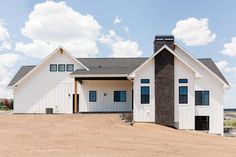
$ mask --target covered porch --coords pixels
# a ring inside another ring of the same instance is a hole
[[[126,76],[122,77],[107,77],[109,76],[103,77],[84,77],[76,76],[78,77],[74,77],[74,82],[73,107],[73,113],[91,113],[89,112],[98,113],[105,113],[103,112],[109,113],[132,112],[133,108],[133,83],[130,79],[129,81]]]

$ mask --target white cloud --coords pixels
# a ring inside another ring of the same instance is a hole
[[[142,51],[141,51],[137,42],[129,40],[126,40],[121,37],[117,35],[116,34],[113,30],[110,30],[108,34],[106,35],[102,35],[99,40],[102,43],[107,45],[111,47],[112,51],[111,57],[138,57],[142,55]]]
[[[0,98],[13,98],[12,90],[8,89],[5,87],[0,87]]]
[[[7,68],[1,65],[0,66],[0,85],[4,85],[4,86],[8,84],[12,75],[11,74]]]
[[[224,45],[224,49],[220,52],[223,54],[229,56],[236,56],[236,37],[233,37],[230,43],[225,43]]]
[[[5,26],[1,21],[0,24],[0,50],[4,50],[5,49],[10,50],[11,48],[10,40],[10,36],[8,31]]]
[[[23,35],[32,40],[32,42],[28,43],[24,43],[20,42],[16,43],[15,50],[23,53],[28,56],[43,58],[53,50],[60,45],[64,46],[67,49],[74,55],[79,57],[83,57],[96,56],[98,52],[96,41],[100,33],[101,26],[99,24],[91,15],[83,15],[69,7],[65,2],[59,2],[47,1],[43,3],[36,4],[33,11],[30,13],[29,18],[24,27],[21,31]]]
[[[195,18],[186,18],[188,19],[181,20],[176,23],[176,27],[173,29],[172,33],[175,37],[175,38],[180,40],[189,46],[193,46],[206,45],[214,41],[216,37],[216,34],[211,32],[208,25],[208,19],[206,18],[199,19]]]
[[[124,32],[129,33],[130,32],[128,27],[126,25],[124,28]]]
[[[120,18],[117,14],[113,22],[114,24],[118,24],[122,22],[122,20],[124,19]]]
[[[217,67],[222,71],[226,68],[229,63],[227,61],[223,60],[224,61],[220,61],[216,63]]]

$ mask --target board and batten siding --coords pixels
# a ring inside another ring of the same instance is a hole
[[[175,106],[175,116],[174,121],[176,126],[175,127],[179,129],[194,129],[194,123],[195,109],[194,100],[195,102],[194,93],[194,81],[195,73],[188,67],[178,59],[175,56]],[[182,86],[187,86],[188,88],[188,103],[186,104],[179,104],[179,87]],[[179,83],[179,79],[188,79],[188,83]]]
[[[80,64],[71,58],[68,54],[64,53],[57,52],[52,56],[43,64],[37,69],[28,77],[21,82],[14,90],[14,113],[45,113],[45,108],[53,108],[54,113],[72,113],[72,105],[74,89],[74,78],[72,78],[68,75],[72,72],[50,72],[50,64],[74,64],[74,69],[80,69],[82,68]]]
[[[133,81],[134,95],[134,104],[133,117],[135,122],[155,122],[155,79],[154,77],[155,73],[154,64],[154,59],[152,59],[147,63],[140,69],[135,73],[135,77]],[[148,104],[141,104],[141,86],[149,86],[150,88],[150,103]],[[150,79],[150,83],[148,84],[141,84],[141,79]]]
[[[208,116],[210,117],[209,121],[210,121],[209,129],[209,133],[222,134],[223,134],[223,104],[224,90],[224,86],[222,82],[221,82],[217,79],[204,68],[195,60],[189,56],[189,55],[184,52],[177,46],[176,45],[175,52],[177,54],[185,61],[199,72],[200,72],[202,76],[203,77],[199,79],[195,79],[194,86],[195,91],[198,90],[209,90],[210,96],[209,94],[210,99],[210,103],[209,106],[195,106],[195,111],[195,116]],[[195,105],[195,101],[194,100],[194,105]]]
[[[82,84],[79,85],[79,91],[78,89],[79,95],[79,111],[82,112],[123,112],[132,111],[132,82],[129,80],[84,80],[83,79]],[[126,102],[114,102],[114,91],[126,91]],[[89,91],[96,91],[97,96],[96,101],[97,102],[89,102]]]

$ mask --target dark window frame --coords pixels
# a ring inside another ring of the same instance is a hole
[[[57,72],[58,69],[57,64],[50,64],[50,72]],[[56,70],[52,70],[52,66],[56,66]]]
[[[74,70],[74,64],[67,64],[66,67],[66,71],[69,72],[73,72]],[[72,70],[68,70],[68,67],[71,66],[73,67]]]
[[[58,64],[58,71],[61,72],[65,72],[66,68],[65,64]],[[64,70],[60,70],[60,66],[64,66]]]
[[[195,130],[208,131],[209,131],[210,123],[210,117],[208,116],[195,116]],[[205,124],[202,122],[207,122]]]
[[[195,106],[209,106],[210,104],[210,91],[208,90],[200,90],[202,91],[199,90],[197,91],[195,91]],[[204,101],[203,97],[204,99],[204,92],[206,94],[207,92],[208,99],[207,99],[207,103],[205,103],[206,101]],[[201,100],[199,101],[198,102],[197,96],[201,97],[199,99]],[[200,95],[198,95],[199,92]]]
[[[150,104],[150,87],[148,86],[141,86],[140,91],[140,100],[141,104]],[[148,92],[148,94],[144,94],[142,93],[145,88],[149,89],[147,90]]]
[[[113,98],[114,102],[126,102],[126,91],[122,90],[123,91],[114,91],[113,94],[114,100]],[[124,99],[121,99],[121,93],[124,93]],[[119,97],[115,97],[118,95],[119,95]]]
[[[188,86],[179,86],[179,104],[188,104]],[[182,94],[181,92],[181,88],[186,88],[186,94]],[[183,98],[184,98],[184,99],[183,100]]]
[[[179,83],[188,83],[188,79],[184,78],[180,78],[182,79],[179,79]]]
[[[139,81],[143,84],[149,84],[150,83],[150,79],[142,79]]]
[[[89,102],[97,102],[97,91],[91,90],[89,92]],[[91,94],[95,94],[95,97],[93,99],[93,95]]]

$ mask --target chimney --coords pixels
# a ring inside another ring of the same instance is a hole
[[[155,35],[154,46],[154,53],[159,50],[162,46],[166,45],[173,50],[174,50],[175,46],[174,45],[174,36],[172,35],[157,35],[156,37]]]

